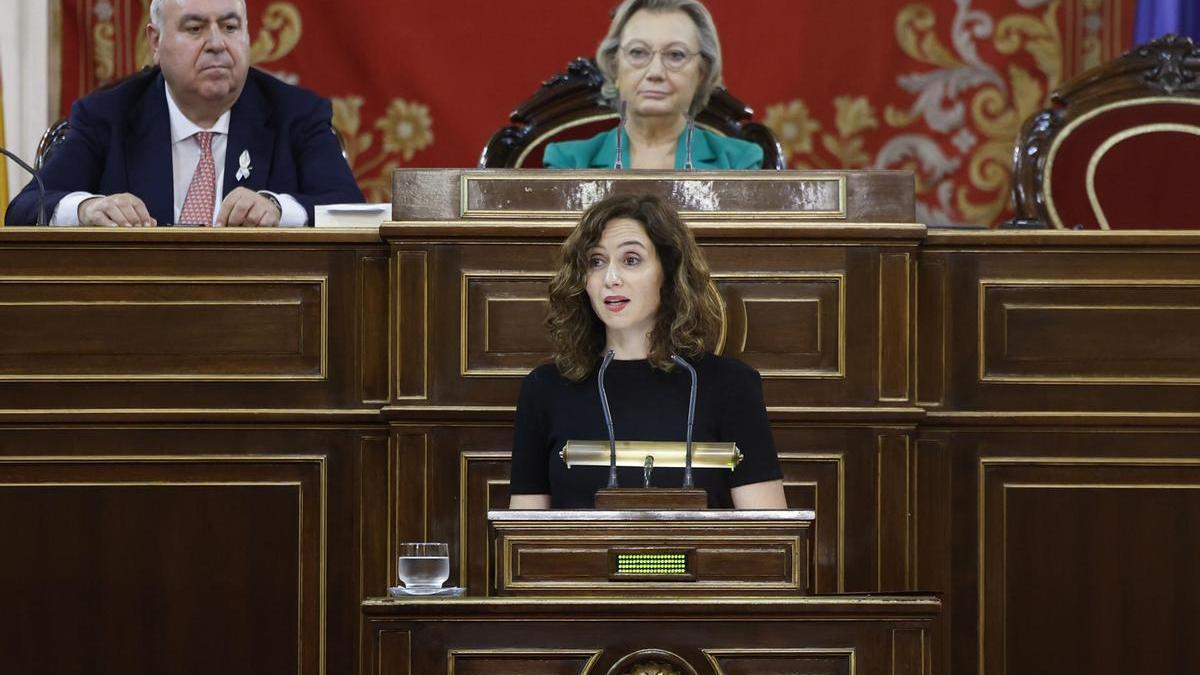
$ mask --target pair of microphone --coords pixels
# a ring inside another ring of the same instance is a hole
[[[41,226],[47,224],[45,212],[45,189],[44,184],[37,171],[15,154],[0,146],[0,153],[9,158],[26,171],[32,174],[38,186],[38,213],[36,225]]]
[[[682,488],[689,489],[694,487],[692,468],[694,415],[697,391],[698,377],[694,367],[677,354],[671,354],[671,360],[689,372],[691,380],[686,435],[685,467]],[[615,354],[614,350],[607,350],[598,373],[598,387],[609,440],[610,454],[609,474],[607,488],[618,488],[616,460],[616,443],[613,422],[604,384],[605,371],[614,359]]]
[[[625,132],[627,101],[621,101],[620,106],[618,134],[617,135],[616,156],[613,167],[614,170],[623,170],[623,139]],[[695,120],[690,114],[687,119],[685,142],[685,155],[684,170],[689,171],[694,170],[692,155],[693,138],[695,127]]]

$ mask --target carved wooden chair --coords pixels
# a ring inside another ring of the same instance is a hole
[[[540,168],[544,146],[551,142],[588,138],[615,125],[618,116],[601,98],[602,76],[592,59],[579,58],[569,64],[565,73],[560,73],[545,81],[536,93],[519,105],[510,116],[511,125],[498,130],[485,146],[479,162],[480,168]],[[720,134],[753,142],[761,146],[764,152],[763,169],[784,169],[782,149],[770,130],[760,123],[752,122],[753,111],[724,89],[718,89],[696,119],[698,125]]]
[[[68,118],[61,118],[49,126],[40,140],[36,150],[34,165],[35,170],[40,171],[46,161],[60,143],[65,139],[69,127]]]
[[[1197,160],[1200,156],[1200,49],[1189,37],[1167,36],[1143,45],[1064,84],[1051,95],[1051,106],[1026,121],[1014,152],[1014,196],[1016,215],[1007,227],[1045,227],[1079,229],[1200,229],[1200,200],[1195,196]]]

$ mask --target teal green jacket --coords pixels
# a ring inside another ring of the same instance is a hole
[[[761,169],[763,161],[763,152],[759,145],[746,141],[722,136],[697,126],[693,135],[692,153],[693,167],[698,170]],[[611,168],[615,164],[617,128],[585,140],[569,141],[548,144],[544,150],[543,165],[548,168],[566,169]],[[684,169],[686,149],[686,128],[678,140],[675,162],[675,170]],[[626,133],[622,145],[622,160],[625,167],[630,166],[628,137]]]

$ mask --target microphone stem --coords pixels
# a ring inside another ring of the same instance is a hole
[[[671,359],[689,372],[691,380],[686,437],[685,462],[685,468],[683,480],[683,488],[694,488],[692,468],[694,418],[698,379],[695,369],[685,359],[672,353]]]
[[[690,171],[694,170],[692,149],[693,151],[693,137],[695,125],[694,119],[689,115],[687,119],[686,138],[685,140],[686,146],[684,170]]]
[[[609,405],[604,384],[604,378],[605,372],[615,356],[614,350],[609,350],[603,360],[598,373],[598,388],[603,410],[606,427],[609,439],[610,451],[610,462],[607,488],[618,488],[616,460],[615,433]]]
[[[627,102],[622,100],[619,107],[619,124],[617,132],[616,147],[616,156],[613,168],[616,170],[623,170],[623,138],[625,134],[626,110]]]
[[[45,212],[45,189],[44,184],[37,171],[16,155],[4,148],[0,147],[0,153],[10,158],[23,169],[32,174],[38,186],[38,215],[36,221],[36,225],[41,226],[47,224]]]

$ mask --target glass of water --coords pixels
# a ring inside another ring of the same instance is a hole
[[[433,593],[438,591],[449,577],[448,545],[444,543],[428,542],[412,542],[399,544],[398,578],[409,593]]]

